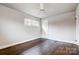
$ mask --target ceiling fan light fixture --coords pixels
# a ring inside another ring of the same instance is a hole
[[[41,18],[45,16],[46,16],[47,13],[44,7],[44,4],[42,3],[40,3],[40,6],[39,13],[38,13]]]

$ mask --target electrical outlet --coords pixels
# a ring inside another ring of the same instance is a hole
[[[74,41],[77,42],[77,40]]]

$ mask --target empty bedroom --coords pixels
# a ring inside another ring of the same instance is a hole
[[[79,25],[78,27],[79,23],[79,4],[77,3],[0,3],[0,55],[79,55]]]

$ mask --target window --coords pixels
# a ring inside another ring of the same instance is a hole
[[[30,19],[26,19],[25,17],[24,21],[24,25],[31,26],[39,26],[39,21],[34,20]]]

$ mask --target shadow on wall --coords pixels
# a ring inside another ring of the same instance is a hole
[[[0,36],[0,46],[3,46],[11,43],[5,36]]]

